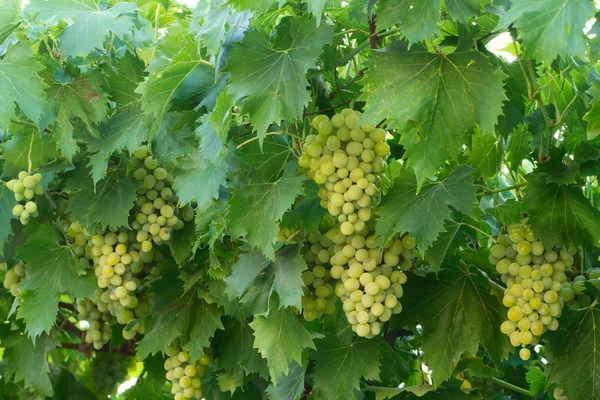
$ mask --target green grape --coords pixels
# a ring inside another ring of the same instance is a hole
[[[135,366],[135,358],[121,354],[97,352],[90,363],[90,368],[92,380],[92,388],[99,398],[104,398],[115,395],[120,384],[128,379],[128,371]]]
[[[6,264],[3,262],[4,268],[6,271],[4,275],[3,285],[5,289],[8,289],[13,296],[17,296],[19,290],[19,286],[22,281],[26,276],[26,271],[24,263],[19,263],[15,264],[11,269],[6,270]]]
[[[172,392],[175,400],[191,398],[199,399],[202,398],[201,379],[206,373],[206,366],[212,364],[212,358],[205,352],[198,361],[192,362],[188,353],[184,351],[177,345],[172,345],[167,348],[166,353],[167,358],[164,363],[164,368],[166,371],[166,379],[172,383]]]
[[[36,195],[44,194],[41,184],[43,178],[40,173],[32,175],[26,171],[20,171],[18,174],[18,179],[14,179],[6,183],[6,185],[9,190],[13,191],[15,199],[20,203],[14,206],[12,211],[13,215],[19,218],[20,222],[24,225],[28,224],[31,216],[37,216],[37,205],[33,200]]]

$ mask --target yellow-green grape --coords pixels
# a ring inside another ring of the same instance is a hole
[[[85,343],[92,344],[96,350],[100,350],[112,337],[112,329],[110,325],[114,318],[105,310],[105,312],[100,311],[97,305],[97,301],[85,298],[83,299],[77,299],[75,303],[77,314],[78,323],[81,328],[86,331],[84,339]],[[82,324],[83,320],[88,324]]]
[[[386,131],[371,124],[360,124],[361,113],[350,109],[346,109],[330,118],[321,114],[313,118],[312,127],[316,130],[315,134],[308,135],[303,146],[303,154],[298,162],[320,187],[319,192],[321,204],[332,216],[336,217],[341,225],[340,230],[344,235],[348,236],[362,230],[372,216],[371,208],[375,205],[380,191],[383,173],[387,167],[386,161],[389,154],[389,146],[385,143]]]
[[[43,190],[41,183],[43,176],[38,173],[32,175],[26,171],[20,171],[17,179],[10,180],[6,185],[9,190],[13,191],[15,198],[20,204],[15,205],[12,211],[13,215],[18,218],[23,225],[27,224],[32,216],[34,217],[38,215],[36,202],[32,201],[35,197],[34,196],[43,194]]]
[[[92,388],[99,398],[105,398],[115,395],[119,386],[128,379],[128,371],[134,368],[135,364],[135,357],[125,356],[121,354],[97,352],[90,364],[90,368],[92,379]]]
[[[558,293],[560,297],[570,308],[574,309],[587,308],[592,304],[593,300],[591,296],[585,293],[586,286],[585,283],[588,282],[594,285],[598,288],[600,288],[600,268],[592,268],[586,271],[587,275],[581,275],[575,276],[573,281],[567,281],[563,282]]]
[[[490,262],[496,265],[496,270],[501,276],[501,281],[507,284],[502,301],[507,310],[507,320],[501,326],[501,331],[509,337],[512,345],[516,347],[523,346],[519,352],[520,357],[524,360],[530,359],[531,351],[525,346],[537,344],[545,331],[558,329],[558,319],[561,315],[564,303],[574,302],[575,292],[566,282],[565,270],[572,268],[574,251],[558,248],[549,250],[536,237],[530,226],[524,223],[508,226],[508,235],[501,235],[497,243],[490,248]]]
[[[383,324],[390,319],[392,315],[400,313],[402,309],[400,299],[403,295],[403,284],[407,281],[407,276],[401,269],[409,269],[414,255],[414,241],[407,235],[401,237],[397,235],[386,243],[383,250],[377,249],[377,239],[369,233],[368,227],[350,236],[342,236],[347,239],[338,245],[338,249],[331,258],[332,267],[331,276],[341,279],[335,289],[335,294],[341,298],[348,321],[357,335],[364,337],[371,338],[380,334]]]
[[[171,392],[175,400],[192,398],[197,399],[202,398],[201,379],[206,374],[206,366],[212,364],[212,359],[209,355],[205,353],[196,362],[192,362],[189,353],[183,350],[177,345],[172,345],[165,351],[167,358],[164,363],[164,367],[166,371],[166,379],[173,383]]]
[[[7,270],[4,275],[3,285],[5,289],[8,289],[13,296],[17,296],[19,286],[22,280],[25,279],[26,274],[25,267],[24,263],[17,263],[11,268]],[[6,264],[4,262],[4,268],[6,268]]]

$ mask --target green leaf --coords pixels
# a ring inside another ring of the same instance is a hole
[[[580,310],[565,309],[559,321],[560,327],[558,331],[548,332],[546,336],[546,355],[548,362],[546,369],[549,384],[558,383],[560,388],[564,388],[564,395],[571,400],[584,400],[596,398],[600,392],[600,371],[598,367],[600,360],[600,350],[598,346],[600,339],[600,326],[597,322],[600,318],[600,310],[594,307]]]
[[[576,246],[588,246],[596,244],[600,239],[600,212],[591,205],[589,200],[583,194],[580,187],[573,185],[562,185],[546,182],[547,178],[546,174],[533,173],[526,177],[528,185],[524,190],[524,209],[529,215],[529,222],[532,226],[535,233],[547,246],[553,246],[558,243],[568,246],[572,244]]]
[[[273,246],[276,241],[277,228],[276,223],[292,205],[298,195],[304,194],[303,183],[306,177],[298,174],[298,164],[289,162],[285,167],[283,176],[275,182],[252,182],[237,188],[228,203],[230,207],[227,217],[229,224],[230,232],[233,237],[244,237],[248,243],[262,251],[268,259],[274,259],[274,251]],[[260,218],[262,223],[256,224],[256,218]]]
[[[254,15],[259,15],[267,13],[273,4],[278,3],[280,8],[286,2],[283,0],[232,0],[230,3],[238,10],[251,10],[256,14]]]
[[[527,86],[522,72],[518,63],[502,63],[500,68],[508,75],[505,81],[505,87],[508,100],[504,102],[503,110],[498,119],[498,130],[505,136],[515,134],[511,132],[521,124],[525,115],[525,107],[528,100]]]
[[[137,350],[140,359],[144,359],[150,354],[165,350],[178,336],[182,345],[189,353],[192,360],[197,360],[204,352],[204,348],[210,344],[210,340],[218,329],[224,329],[221,320],[222,313],[216,305],[207,303],[198,297],[197,293],[192,290],[184,293],[182,283],[175,275],[171,274],[163,277],[152,285],[154,296],[151,301],[151,315],[153,319],[152,327],[138,343]]]
[[[4,150],[3,157],[5,161],[2,170],[2,175],[9,177],[16,177],[18,173],[23,170],[28,170],[29,160],[31,160],[32,171],[47,163],[58,156],[55,144],[52,142],[51,135],[45,134],[40,135],[35,129],[16,125],[11,125],[11,137],[7,142],[1,143]]]
[[[264,377],[268,377],[268,370],[265,361],[253,346],[254,340],[253,332],[249,325],[245,322],[241,322],[233,318],[228,318],[224,323],[224,331],[215,337],[215,347],[220,365],[224,368],[226,372],[233,373],[237,371],[241,368],[247,375],[254,373],[258,373]]]
[[[327,214],[327,210],[320,206],[320,199],[318,196],[318,186],[313,180],[308,180],[304,182],[305,194],[300,200],[295,203],[294,208],[290,211],[286,212],[280,224],[280,228],[291,228],[295,229],[304,228],[305,231],[316,229],[321,223]]]
[[[149,379],[147,378],[140,382],[138,381],[134,386],[127,390],[117,397],[118,400],[125,399],[123,400],[132,399],[157,400],[169,400],[172,396],[170,392],[167,388],[163,379]]]
[[[381,202],[379,219],[376,226],[376,234],[382,244],[398,232],[402,233],[409,232],[415,240],[421,251],[426,250],[444,230],[444,221],[451,219],[451,210],[449,206],[463,213],[474,217],[472,209],[475,202],[475,189],[472,183],[471,175],[473,170],[465,165],[460,165],[453,170],[445,180],[428,184],[422,187],[420,193],[416,194],[418,187],[417,178],[412,170],[402,168],[393,185]]]
[[[137,10],[136,4],[131,2],[124,2],[118,3],[111,7],[101,6],[99,0],[81,0],[77,1],[67,0],[31,0],[25,11],[37,16],[36,19],[44,22],[49,26],[57,25],[60,21],[74,20],[59,36],[59,48],[61,57],[65,58],[70,56],[74,57],[78,55],[87,56],[96,49],[102,49],[105,38],[111,32],[120,37],[133,29],[134,25],[133,13]],[[37,14],[32,10],[37,10]]]
[[[236,150],[241,169],[248,170],[250,166],[259,173],[265,181],[274,181],[279,178],[288,162],[294,159],[291,144],[284,135],[270,135],[265,138],[262,144],[262,148],[257,141],[250,142]]]
[[[241,113],[249,114],[249,119],[257,133],[261,144],[265,137],[268,126],[273,123],[278,123],[282,120],[289,122],[301,117],[304,108],[311,99],[305,87],[309,85],[305,76],[309,69],[315,66],[324,45],[331,43],[333,30],[331,26],[321,24],[318,28],[307,15],[295,18],[285,17],[279,24],[272,41],[266,33],[258,30],[251,30],[246,34],[243,42],[234,44],[234,49],[224,71],[231,73],[228,91],[236,103],[244,97]]]
[[[16,258],[24,262],[27,267],[27,278],[19,285],[21,303],[18,315],[26,321],[26,330],[34,340],[44,332],[49,332],[55,323],[60,295],[65,294],[73,298],[94,297],[96,286],[95,277],[88,276],[84,278],[80,274],[82,273],[80,264],[69,246],[59,244],[52,228],[47,225],[31,226],[28,230],[29,240],[17,250]]]
[[[435,279],[435,274],[429,274],[425,277],[414,275],[410,277],[410,284],[405,286],[406,290],[403,299],[404,309],[414,316],[423,327],[423,334],[419,337],[426,362],[432,371],[432,380],[436,387],[443,383],[451,374],[454,365],[465,352],[477,354],[480,343],[487,351],[492,361],[498,365],[508,354],[511,347],[506,336],[500,330],[500,325],[505,319],[505,309],[495,296],[491,296],[488,280],[476,270],[467,271],[455,270],[441,270]],[[444,325],[444,329],[438,328]]]
[[[204,44],[211,53],[215,54],[219,51],[221,44],[225,38],[227,21],[230,15],[230,7],[222,0],[204,0],[197,3],[193,13],[193,18],[190,24],[190,33],[194,33],[199,40]]]
[[[273,304],[285,307],[295,307],[302,310],[303,281],[302,272],[308,268],[302,254],[300,245],[289,245],[283,247],[275,253],[274,261],[268,259],[258,251],[242,254],[232,268],[232,274],[225,279],[227,286],[226,292],[230,299],[239,298],[249,315],[256,314],[267,314],[271,308],[271,296],[276,292],[278,300]]]
[[[591,109],[582,117],[587,123],[586,131],[588,140],[591,140],[597,137],[600,133],[600,83],[596,82],[593,82],[589,91],[593,98],[591,102]]]
[[[199,126],[196,131],[201,138],[200,146],[203,154],[209,160],[213,162],[221,156],[224,146],[227,142],[227,138],[231,121],[231,111],[232,107],[231,98],[224,90],[218,97],[216,103],[215,108],[210,114],[206,114],[199,119],[203,124]]]
[[[266,391],[269,396],[268,398],[272,400],[297,400],[303,392],[304,390],[305,368],[300,364],[294,361],[290,365],[288,374],[283,376],[279,377],[277,385],[270,384],[267,388]]]
[[[89,157],[90,161],[88,165],[91,169],[91,173],[94,185],[100,181],[105,177],[110,157],[114,152],[126,149],[132,152],[148,139],[148,130],[145,123],[145,115],[137,105],[133,104],[132,105],[119,108],[104,125],[103,123],[99,130],[99,138],[94,138],[90,139],[87,147],[89,153],[94,153]]]
[[[4,248],[5,244],[8,240],[9,236],[12,232],[11,227],[11,220],[16,218],[12,213],[12,209],[17,203],[14,197],[14,193],[7,188],[5,184],[0,184],[0,254],[4,254]]]
[[[25,115],[35,123],[40,126],[43,115],[46,105],[46,101],[44,91],[47,87],[38,74],[45,67],[34,58],[30,49],[26,45],[20,44],[9,46],[4,57],[0,61],[0,86],[3,90],[0,96],[0,130],[5,130],[8,126],[11,118],[15,117],[15,107],[14,103],[16,102]]]
[[[584,57],[587,44],[587,38],[583,32],[586,22],[593,17],[595,9],[592,1],[582,0],[550,0],[542,2],[535,0],[514,0],[511,7],[500,20],[496,29],[504,30],[512,23],[519,29],[519,39],[523,40],[524,57],[550,63],[558,57]]]
[[[368,64],[369,68],[361,81],[364,86],[359,100],[366,101],[363,120],[377,123],[388,118],[388,126],[401,128],[409,121],[417,122],[418,128],[414,133],[403,135],[401,142],[406,148],[407,165],[415,170],[419,189],[424,184],[425,180],[435,174],[438,167],[448,158],[458,157],[462,152],[462,144],[469,143],[470,133],[477,123],[484,132],[494,132],[494,126],[502,109],[502,102],[507,99],[503,87],[503,79],[507,76],[501,69],[494,69],[480,52],[472,51],[443,55],[430,53],[416,46],[408,52],[402,43],[395,43],[379,53],[375,53]]]
[[[431,247],[427,250],[425,258],[429,263],[435,272],[437,272],[441,269],[442,265],[452,259],[458,248],[466,243],[464,232],[462,232],[462,224],[448,220],[444,226],[444,232],[441,233]]]
[[[2,43],[15,28],[17,24],[13,23],[13,22],[21,10],[21,0],[4,0],[0,6],[0,43]]]
[[[377,340],[357,338],[351,343],[342,343],[337,336],[327,335],[323,339],[317,340],[317,349],[313,374],[315,382],[314,387],[322,392],[322,398],[327,400],[350,399],[356,398],[353,394],[354,390],[358,390],[361,378],[369,380],[378,380],[379,376],[380,359],[379,346]]]
[[[2,338],[2,345],[4,349],[3,359],[7,361],[4,373],[10,379],[11,375],[14,381],[18,382],[23,381],[26,387],[31,387],[39,394],[43,396],[52,396],[52,387],[50,379],[50,367],[47,358],[47,353],[57,347],[59,343],[55,337],[45,334],[38,338],[35,344],[28,338],[18,332],[13,332],[8,336]]]
[[[51,80],[47,91],[49,106],[53,109],[56,120],[51,136],[56,140],[57,146],[63,157],[70,161],[79,149],[73,136],[75,128],[70,121],[73,118],[79,118],[90,130],[95,129],[95,125],[107,120],[107,112],[108,100],[103,88],[105,84],[104,77],[99,71],[88,75],[76,78],[68,82],[59,82]]]
[[[486,211],[495,216],[497,220],[503,224],[509,224],[518,223],[523,220],[523,203],[515,200],[516,199],[510,199],[502,204],[496,205],[494,207],[486,209]]]
[[[123,107],[131,105],[140,101],[141,96],[135,91],[144,78],[144,62],[131,53],[127,52],[123,57],[119,58],[116,67],[107,67],[105,71],[108,77],[108,82],[109,86],[107,89],[113,102]]]
[[[93,399],[95,395],[81,382],[75,376],[71,371],[64,367],[56,364],[51,364],[51,377],[53,392],[60,395],[61,400],[78,400],[86,398]]]
[[[272,381],[276,386],[279,377],[283,374],[287,375],[289,370],[290,362],[295,361],[301,364],[303,349],[308,348],[315,349],[314,345],[310,332],[303,327],[298,318],[290,308],[282,308],[274,311],[267,317],[260,315],[256,316],[250,325],[254,332],[255,339],[253,347],[257,349],[261,353],[262,357],[266,359]]]
[[[536,395],[542,392],[547,385],[547,379],[543,371],[539,368],[535,367],[531,367],[526,374],[526,380],[529,385],[530,391],[532,395]]]
[[[533,150],[531,133],[530,133],[525,124],[519,124],[511,133],[509,136],[509,141],[507,151],[507,160],[511,170],[516,172],[521,167],[522,161],[528,157]]]
[[[502,145],[496,137],[490,134],[478,132],[472,137],[471,153],[468,162],[474,169],[473,177],[476,179],[482,177],[487,178],[495,175],[499,169],[501,164],[503,152]]]
[[[75,220],[80,222],[85,228],[98,224],[104,227],[110,227],[117,228],[123,226],[129,226],[129,213],[137,197],[136,190],[139,186],[139,182],[135,181],[127,172],[126,166],[121,165],[110,171],[104,179],[95,186],[87,168],[80,167],[67,183],[67,190],[79,191],[71,196],[68,208]]]

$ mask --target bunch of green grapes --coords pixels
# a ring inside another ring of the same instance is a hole
[[[572,309],[577,309],[589,307],[593,301],[592,297],[585,293],[585,282],[589,282],[600,289],[600,268],[594,268],[587,271],[588,276],[582,275],[576,276],[573,281],[568,281],[563,283],[559,294],[565,303]]]
[[[90,261],[93,259],[87,250],[90,239],[90,235],[86,230],[82,228],[80,223],[76,221],[72,222],[64,218],[61,222],[62,229],[67,235],[67,239],[71,245],[74,253],[83,269],[86,269],[90,267]]]
[[[341,232],[345,235],[350,235],[357,231],[362,231],[372,216],[372,208],[376,202],[374,198],[380,194],[381,175],[387,167],[386,160],[390,152],[390,146],[385,142],[386,132],[372,124],[359,124],[361,113],[346,108],[340,113],[335,115],[330,119],[323,114],[312,119],[312,125],[319,133],[307,135],[303,148],[303,152],[298,164],[307,170],[308,175],[320,186],[319,193],[321,204],[330,214],[338,219]]]
[[[37,205],[33,200],[36,195],[40,195],[44,193],[41,184],[43,177],[41,174],[37,173],[32,175],[25,171],[20,171],[17,179],[10,180],[7,184],[8,189],[14,192],[15,199],[20,203],[15,205],[12,211],[13,215],[19,218],[21,223],[25,226],[29,221],[30,217],[34,217],[37,216]]]
[[[9,290],[13,296],[17,296],[20,283],[24,279],[26,274],[25,265],[19,262],[11,268],[7,270],[7,264],[2,262],[2,270],[6,271],[4,277],[3,284],[4,288]]]
[[[143,186],[137,190],[136,207],[134,211],[134,220],[131,225],[137,231],[136,239],[141,245],[141,251],[150,252],[154,244],[159,245],[169,240],[173,229],[179,229],[183,227],[183,220],[190,222],[194,217],[194,210],[190,207],[184,207],[179,214],[176,204],[177,198],[172,188],[174,177],[163,168],[158,165],[158,161],[149,154],[147,147],[141,147],[133,152],[134,159],[130,167],[133,172],[133,178],[143,182]],[[182,220],[177,216],[181,214]]]
[[[349,236],[337,234],[333,239],[336,244],[344,239],[345,245],[331,257],[331,276],[335,279],[341,279],[335,290],[336,294],[341,298],[347,318],[353,329],[359,336],[370,338],[376,336],[381,332],[382,324],[390,319],[392,315],[400,313],[402,309],[399,299],[404,295],[402,286],[408,278],[400,269],[407,269],[411,267],[415,243],[408,235],[401,237],[397,236],[388,241],[381,252],[377,247],[377,239],[366,229]]]
[[[182,350],[179,346],[173,345],[167,349],[166,354],[169,358],[165,361],[164,366],[166,373],[166,377],[172,384],[171,392],[174,396],[174,400],[181,400],[193,398],[198,399],[202,399],[201,380],[206,372],[206,366],[212,363],[212,357],[205,352],[196,363],[192,362],[188,353]]]
[[[328,315],[335,313],[335,304],[336,298],[333,286],[331,284],[330,266],[329,261],[336,251],[336,245],[327,235],[318,230],[312,230],[307,236],[308,243],[309,247],[304,254],[304,258],[308,266],[308,270],[303,272],[302,277],[304,284],[302,302],[304,319],[310,322],[316,318],[320,318],[324,313]]]
[[[563,395],[564,389],[560,388],[556,388],[553,392],[553,398],[556,400],[568,400],[568,398],[567,397]]]
[[[111,315],[107,312],[102,313],[98,308],[96,301],[86,298],[81,299],[77,299],[75,303],[75,307],[77,311],[77,319],[80,324],[82,321],[86,321],[89,325],[84,338],[84,341],[89,344],[93,344],[93,346],[96,350],[100,350],[112,337],[112,331],[110,323],[112,319]]]
[[[511,344],[516,347],[522,346],[519,355],[524,360],[528,360],[531,354],[530,350],[525,346],[539,344],[539,339],[546,330],[557,330],[559,326],[558,319],[561,315],[564,302],[559,293],[566,280],[565,270],[572,267],[574,251],[569,251],[565,249],[546,249],[543,243],[537,239],[530,226],[523,224],[515,224],[508,227],[508,235],[501,235],[497,243],[491,247],[490,261],[496,265],[496,269],[502,276],[502,280],[507,286],[503,299],[504,306],[508,308],[507,316],[508,320],[501,325],[501,331],[509,336]]]
[[[146,315],[149,309],[145,302],[140,302],[137,293],[138,288],[145,277],[158,277],[161,273],[160,269],[152,264],[158,253],[141,251],[140,245],[136,240],[132,231],[122,231],[116,232],[109,232],[105,234],[95,234],[91,239],[91,244],[88,248],[94,262],[97,284],[101,290],[97,295],[97,305],[100,312],[108,312],[115,317],[118,323],[128,325],[132,320],[138,319]],[[130,329],[124,328],[123,337],[128,340],[133,338],[137,332],[144,333],[144,326],[142,322],[138,322]]]
[[[94,391],[98,394],[97,398],[106,398],[110,395],[116,394],[118,388],[122,383],[128,379],[128,371],[135,366],[135,358],[119,354],[97,352],[90,364],[90,368],[92,377],[92,386]]]
[[[279,242],[285,242],[289,240],[291,238],[295,237],[296,233],[295,231],[289,228],[282,228],[278,225],[277,232],[277,239],[275,239]]]

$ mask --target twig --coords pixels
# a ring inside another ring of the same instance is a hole
[[[377,49],[377,42],[378,38],[376,34],[376,16],[377,15],[373,14],[369,17],[369,32],[370,48],[373,49]]]
[[[556,120],[557,121],[561,119],[561,115],[554,87],[551,83],[549,87],[555,108]],[[550,80],[550,76],[547,70],[546,69],[545,74],[547,79]]]
[[[502,192],[517,189],[525,186],[528,184],[525,182],[523,183],[517,184],[500,188],[494,189],[484,189],[484,191],[476,194],[476,197],[480,197]],[[481,187],[483,185],[477,185]]]
[[[523,388],[514,385],[498,378],[492,376],[492,377],[488,378],[500,386],[506,388],[515,392],[529,397],[533,397],[533,394],[529,391]]]
[[[306,113],[303,114],[303,117],[306,117],[314,115],[323,113],[329,111],[334,110],[334,109],[346,106],[346,104],[342,104],[339,104],[326,108],[312,112]]]
[[[31,122],[18,120],[14,119],[10,119],[10,122],[15,124],[38,129],[37,125],[35,123]],[[45,127],[44,132],[48,133],[52,133],[52,130],[46,128]]]
[[[33,144],[35,133],[35,131],[33,131],[31,137],[31,139],[28,154],[28,172],[30,175],[32,168],[32,163],[31,156]]]
[[[160,11],[160,7],[161,7],[160,3],[156,3],[155,18],[154,37],[153,44],[152,55],[151,59],[153,60],[155,58],[157,46],[156,44],[158,39],[159,21]]]
[[[333,72],[334,70],[334,78],[336,89],[336,91],[341,100],[347,108],[348,106],[349,108],[349,103],[346,101],[344,99],[341,92],[338,82],[339,81],[338,77],[337,68],[334,67]]]
[[[495,245],[497,242],[494,237],[482,230],[470,224],[462,222],[460,222],[460,225],[468,227],[484,235],[490,239]]]
[[[527,89],[527,91],[529,99],[533,101],[533,95],[531,82],[529,80],[528,74],[527,74],[522,61],[519,55],[518,49],[516,43],[516,42],[513,37],[512,42],[515,52],[516,57],[524,78],[526,83]]]
[[[417,347],[416,352],[419,368],[421,384],[424,385],[425,385],[425,381],[424,372],[422,366],[422,364],[420,352],[420,347]]]
[[[276,135],[288,135],[297,139],[298,140],[302,140],[302,138],[294,134],[292,134],[288,132],[267,132],[265,136]],[[254,136],[237,146],[236,149],[238,149],[259,138],[258,136]]]

